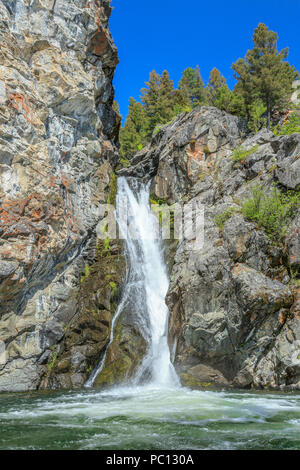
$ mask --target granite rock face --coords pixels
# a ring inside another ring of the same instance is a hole
[[[166,254],[170,275],[170,285],[166,300],[170,310],[169,329],[169,341],[172,359],[183,384],[194,387],[214,385],[250,388],[300,389],[300,330],[299,275],[299,211],[291,221],[283,243],[273,243],[263,229],[243,217],[240,204],[252,194],[250,188],[259,185],[267,195],[272,191],[273,184],[277,183],[282,190],[299,191],[300,134],[276,137],[265,129],[254,135],[249,135],[244,121],[213,108],[202,107],[180,116],[171,124],[164,127],[152,140],[151,144],[134,157],[129,168],[121,170],[122,174],[131,174],[147,179],[149,175],[153,178],[151,189],[153,199],[167,204],[180,203],[199,203],[204,209],[204,236],[202,245],[186,238],[167,245]],[[235,148],[242,144],[251,153],[241,161],[234,162],[231,157]]]
[[[59,386],[82,385],[91,366],[91,358],[98,356],[109,336],[110,313],[109,306],[104,312],[96,301],[93,313],[95,321],[85,317],[85,322],[101,336],[101,342],[97,337],[68,343],[66,336],[72,336],[87,310],[78,299],[84,268],[94,262],[96,243],[96,227],[101,217],[100,204],[105,203],[112,188],[113,170],[118,160],[116,142],[120,120],[112,108],[114,94],[112,80],[118,57],[109,30],[110,0],[81,1],[65,0],[46,0],[42,2],[26,2],[22,0],[0,0],[0,259],[0,336],[3,352],[0,365],[0,391],[35,389],[45,385],[62,348],[69,373],[69,378],[57,382]],[[84,351],[89,340],[94,350],[87,355]]]

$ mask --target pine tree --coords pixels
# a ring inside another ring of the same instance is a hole
[[[227,85],[224,85],[216,90],[215,95],[214,106],[225,112],[243,117],[245,117],[245,109],[244,102],[243,98],[239,95],[231,91]]]
[[[189,67],[185,69],[179,82],[178,87],[183,99],[184,104],[188,107],[193,108],[196,106],[205,104],[206,99],[205,94],[204,87],[204,83],[201,76],[199,66],[197,66],[196,69]]]
[[[234,76],[238,81],[234,88],[234,93],[238,96],[240,96],[244,103],[245,107],[245,111],[246,119],[250,121],[250,109],[253,102],[256,101],[257,97],[253,96],[253,82],[251,77],[248,72],[248,67],[244,60],[244,59],[239,58],[236,63],[232,67],[235,72]]]
[[[227,83],[225,77],[221,75],[220,71],[216,68],[213,68],[211,72],[210,71],[209,81],[207,86],[205,90],[207,96],[208,102],[209,105],[213,106],[217,105],[215,103],[217,98],[218,92],[222,87],[223,89],[223,93],[227,93],[227,90],[230,91],[227,85]]]
[[[248,124],[249,125],[249,129],[255,133],[259,131],[261,128],[266,126],[266,119],[264,116],[267,109],[264,105],[262,101],[258,99],[252,103],[249,108],[250,120]]]
[[[277,48],[278,34],[268,29],[266,25],[260,23],[254,32],[253,39],[254,45],[253,49],[249,50],[244,59],[239,59],[233,66],[235,77],[238,81],[236,88],[236,92],[242,94],[249,116],[251,104],[259,98],[267,109],[267,126],[269,129],[272,111],[276,108],[282,110],[291,94],[293,81],[297,78],[298,74],[293,67],[285,60],[288,56],[288,47],[279,52]]]
[[[181,98],[177,91],[174,88],[173,81],[169,78],[169,74],[166,70],[160,75],[154,71],[150,73],[149,81],[145,83],[146,87],[141,90],[142,95],[141,98],[147,119],[147,137],[149,140],[157,124],[165,124],[176,116],[175,106],[181,103]]]
[[[120,137],[119,137],[121,146],[120,151],[121,155],[127,158],[131,157],[139,150],[144,146],[146,142],[147,127],[147,118],[143,107],[141,103],[137,102],[134,98],[131,97],[129,103],[129,110],[124,126],[120,131]]]
[[[214,106],[221,110],[225,111],[229,113],[245,117],[245,110],[244,101],[242,97],[229,89],[227,82],[224,76],[220,72],[217,68],[213,68],[211,72],[210,71],[209,81],[205,90],[207,101],[210,106]]]

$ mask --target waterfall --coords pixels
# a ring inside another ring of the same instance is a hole
[[[113,340],[113,331],[116,320],[124,308],[128,308],[133,312],[135,324],[146,341],[148,346],[146,354],[135,376],[132,380],[133,386],[142,383],[150,383],[156,386],[174,386],[180,384],[170,358],[170,352],[168,344],[168,318],[169,314],[165,299],[169,283],[166,267],[164,262],[162,245],[157,233],[157,218],[151,213],[149,201],[149,191],[150,183],[146,184],[135,178],[119,177],[118,182],[118,188],[116,202],[116,214],[120,236],[125,239],[127,262],[127,276],[126,283],[121,301],[113,319],[111,336],[108,348]],[[102,358],[86,384],[90,387],[104,366],[106,350]]]

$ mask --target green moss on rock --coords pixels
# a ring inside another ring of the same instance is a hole
[[[111,204],[115,205],[116,200],[117,188],[117,177],[115,173],[113,172],[111,172],[110,177],[109,189],[109,193],[107,197],[107,204]]]
[[[211,387],[214,385],[210,382],[202,382],[198,380],[190,374],[185,373],[180,376],[182,385],[193,389],[199,389]]]
[[[131,378],[142,360],[146,352],[146,343],[144,339],[135,329],[132,325],[124,324],[122,322],[122,314],[115,328],[114,339],[108,349],[103,370],[98,376],[95,381],[95,385],[104,387],[123,382]]]

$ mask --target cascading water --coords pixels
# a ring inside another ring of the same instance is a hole
[[[165,300],[169,282],[163,258],[162,246],[157,234],[157,220],[150,210],[149,197],[149,187],[150,183],[146,184],[134,178],[119,177],[118,182],[118,189],[116,201],[117,206],[116,213],[120,234],[125,240],[128,266],[126,283],[122,299],[116,312],[112,325],[112,331],[109,346],[113,340],[113,328],[118,317],[124,308],[130,309],[135,317],[135,323],[148,345],[147,352],[135,376],[132,380],[133,386],[142,383],[150,383],[156,386],[167,387],[179,385],[179,381],[170,359],[170,353],[167,339],[168,333],[168,310]],[[91,386],[105,364],[105,353],[98,366],[94,371],[85,386]]]
[[[128,225],[137,231],[136,240],[126,236],[126,248],[128,261],[127,278],[123,296],[114,318],[111,337],[113,341],[113,327],[124,312],[133,314],[135,325],[147,340],[148,346],[147,354],[131,384],[103,390],[75,390],[64,393],[53,391],[18,394],[2,394],[0,402],[0,418],[1,426],[0,449],[29,449],[44,450],[63,449],[102,450],[109,451],[135,449],[174,450],[176,456],[179,450],[195,449],[208,450],[299,450],[300,420],[300,396],[296,393],[233,391],[199,391],[177,386],[177,378],[170,361],[170,355],[167,342],[167,331],[168,311],[164,301],[168,283],[159,241],[154,238],[154,223],[148,204],[148,187],[134,180],[120,178],[118,184],[117,213],[121,232],[125,235]],[[122,220],[120,206],[124,198],[133,214],[128,223]],[[90,386],[105,362],[104,356],[89,381]],[[144,386],[147,377],[149,385]]]

